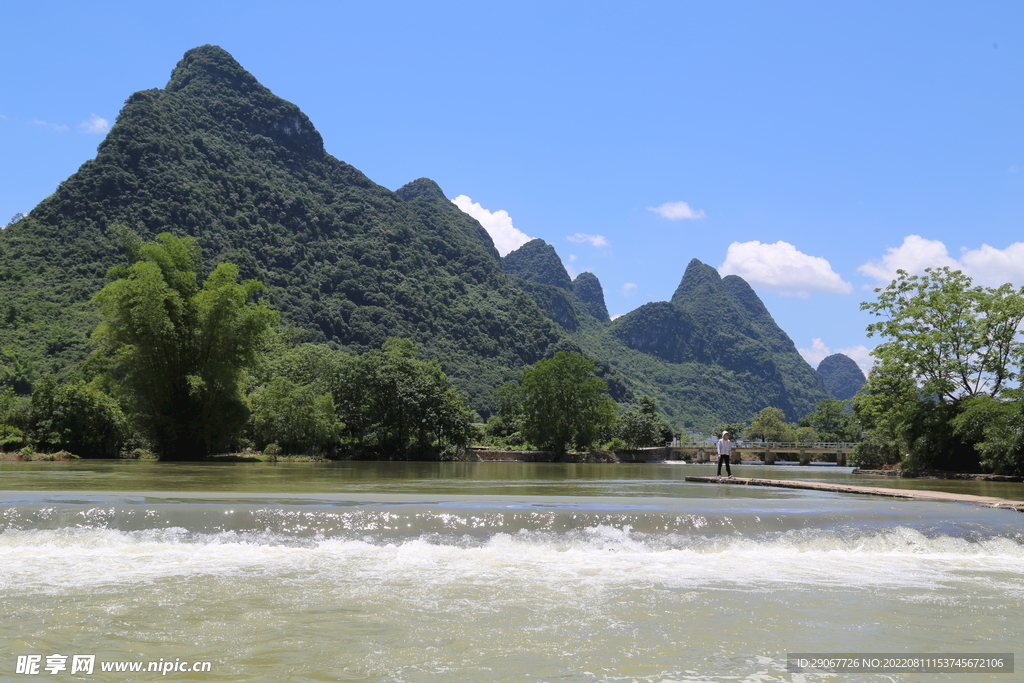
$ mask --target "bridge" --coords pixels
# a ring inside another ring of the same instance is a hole
[[[794,460],[801,465],[809,465],[813,459],[824,462],[834,462],[839,466],[845,466],[849,454],[857,444],[846,442],[767,442],[737,441],[733,447],[733,460],[742,459],[742,456],[753,456],[767,465],[775,464],[779,460],[789,461],[789,458],[778,458],[778,455],[795,456]],[[714,439],[695,443],[683,443],[675,440],[667,445],[669,459],[692,460],[699,462],[709,462],[717,459],[717,447]]]

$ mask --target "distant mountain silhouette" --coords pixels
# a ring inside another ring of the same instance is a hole
[[[840,400],[846,400],[852,398],[866,384],[866,378],[857,363],[844,354],[838,353],[824,358],[817,367],[817,372],[827,393],[833,398]]]

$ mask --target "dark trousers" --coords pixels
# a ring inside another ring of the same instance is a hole
[[[721,475],[722,464],[724,463],[726,468],[727,474],[729,476],[731,476],[730,460],[730,455],[720,455],[719,458],[717,472],[717,476]]]

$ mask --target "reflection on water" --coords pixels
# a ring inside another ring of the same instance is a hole
[[[795,681],[838,679],[785,673],[786,652],[1007,652],[1024,642],[1024,514],[962,504],[880,499],[817,492],[684,483],[684,475],[712,472],[711,466],[464,463],[199,464],[89,461],[69,463],[3,463],[0,467],[0,680],[14,680],[17,655],[92,654],[105,661],[209,660],[214,667],[195,681]],[[848,471],[747,467],[750,472],[864,484]],[[944,681],[948,675],[857,676],[858,681]],[[50,680],[136,680],[125,674],[65,675]],[[970,681],[1006,681],[1006,675],[971,674]],[[979,493],[975,482],[955,482],[960,492]]]
[[[656,464],[596,464],[488,462],[464,463],[390,462],[253,463],[164,463],[153,461],[108,461],[0,462],[0,490],[191,491],[229,491],[255,493],[438,493],[471,495],[701,497],[780,497],[794,494],[777,490],[730,492],[726,487],[686,484],[683,477],[714,475],[716,465]],[[1024,500],[1024,483],[958,480],[910,479],[852,474],[852,468],[744,465],[737,467],[736,475],[763,478],[794,479],[891,488],[923,489]]]

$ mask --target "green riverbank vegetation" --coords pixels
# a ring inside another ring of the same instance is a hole
[[[130,262],[111,269],[108,283],[93,299],[103,318],[92,336],[94,351],[63,383],[48,375],[30,385],[8,382],[0,391],[0,450],[13,459],[53,459],[53,454],[69,457],[157,457],[168,460],[205,458],[215,453],[245,452],[248,458],[462,459],[470,442],[539,447],[562,453],[570,446],[584,449],[598,444],[636,448],[664,443],[673,433],[657,414],[656,401],[644,396],[637,407],[623,411],[607,394],[607,384],[595,375],[595,364],[578,353],[559,352],[523,371],[521,383],[502,386],[496,397],[503,407],[484,431],[466,396],[451,383],[436,359],[424,360],[412,339],[387,338],[379,349],[358,353],[303,341],[303,332],[294,328],[274,329],[279,317],[262,299],[265,289],[257,280],[239,281],[235,264],[220,263],[201,281],[202,252],[196,238],[162,234],[148,243],[123,226],[114,226]]]
[[[877,289],[878,299],[861,305],[882,320],[869,326],[868,331],[886,339],[873,352],[878,361],[861,393],[854,400],[855,414],[866,430],[856,456],[863,466],[899,463],[904,470],[935,470],[1024,474],[1024,397],[1020,385],[1024,348],[1020,330],[1024,315],[1024,288],[1015,291],[1009,284],[996,288],[978,287],[961,271],[926,269],[924,276],[910,275],[902,270],[889,286]]]

